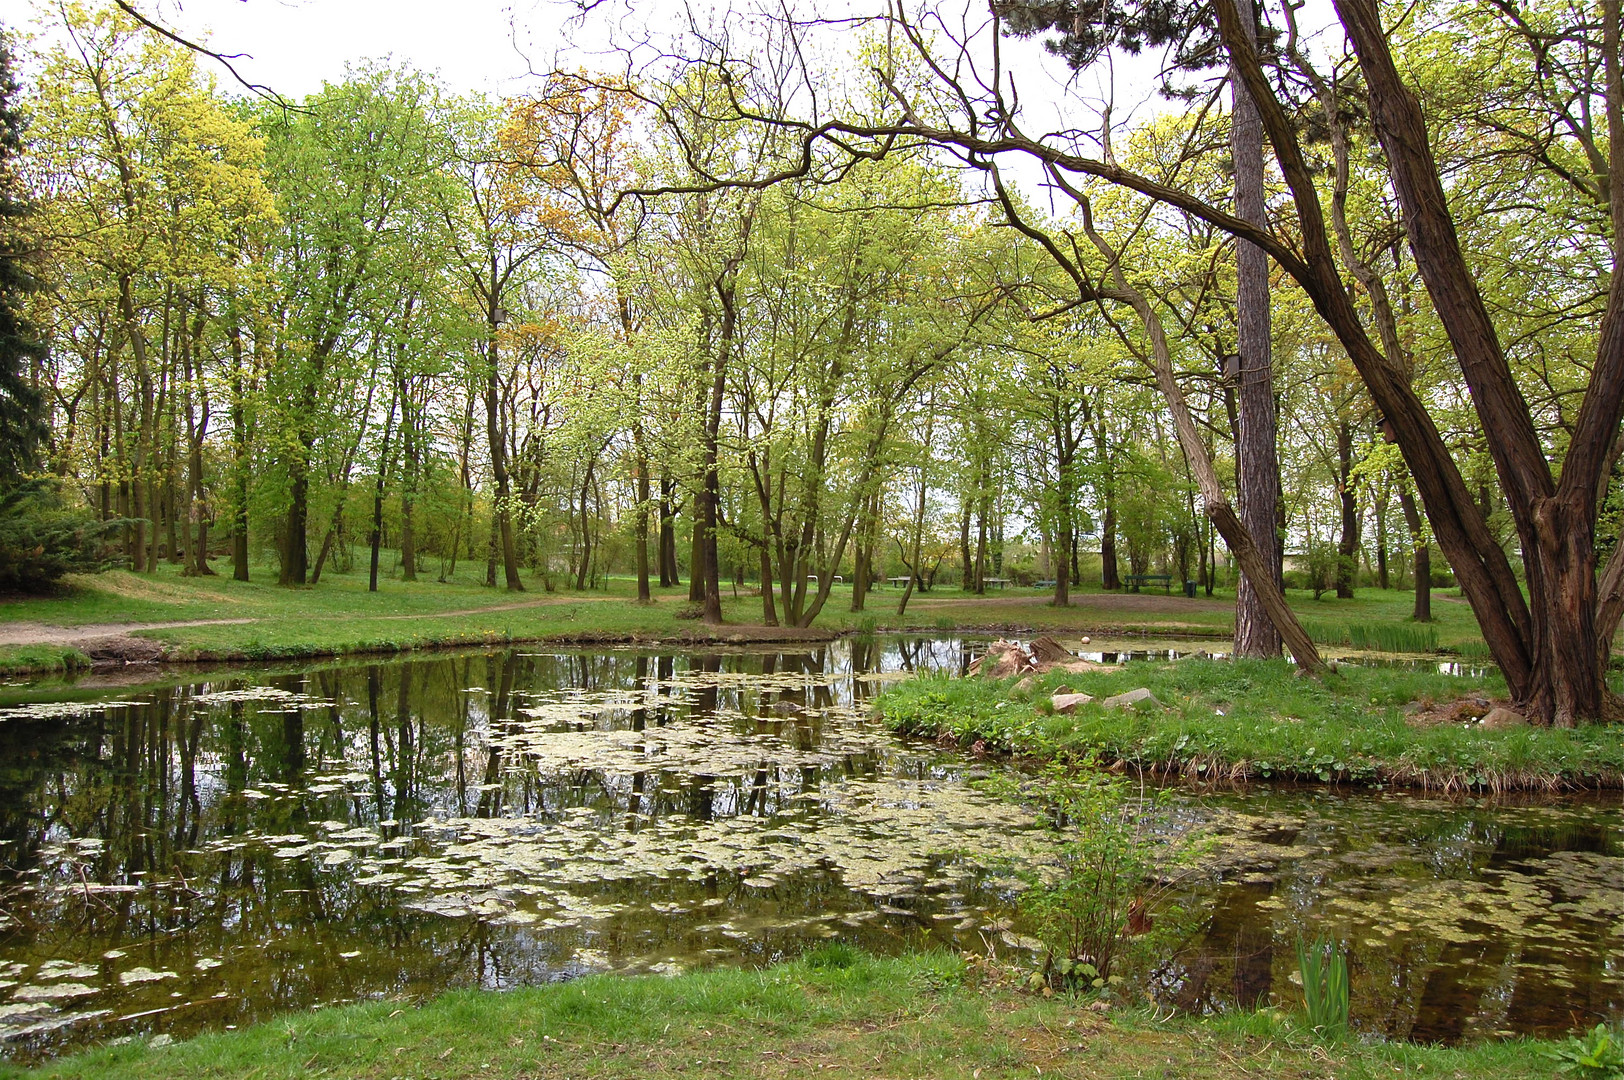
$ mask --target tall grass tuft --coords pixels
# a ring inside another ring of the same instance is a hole
[[[1308,1021],[1321,1043],[1337,1042],[1347,1033],[1350,1008],[1350,988],[1346,954],[1328,940],[1321,938],[1308,945],[1299,937],[1296,947]]]
[[[1438,633],[1433,625],[1421,623],[1373,623],[1369,624],[1354,624],[1349,627],[1349,638],[1354,648],[1391,652],[1432,652],[1438,649]]]
[[[1436,628],[1430,624],[1409,622],[1395,623],[1371,623],[1347,624],[1305,623],[1305,628],[1313,640],[1320,644],[1394,653],[1416,653],[1433,652],[1438,649],[1438,636]]]

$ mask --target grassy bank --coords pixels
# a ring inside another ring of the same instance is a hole
[[[1448,702],[1468,694],[1503,695],[1506,689],[1496,672],[1478,679],[1390,667],[1343,667],[1323,681],[1295,678],[1287,662],[1247,660],[1219,662],[1191,660],[1169,663],[1136,662],[1119,669],[1080,673],[1050,672],[1029,692],[1016,692],[1007,680],[921,678],[890,687],[876,702],[888,725],[900,732],[1040,757],[1096,755],[1103,763],[1198,779],[1280,779],[1412,786],[1435,790],[1591,789],[1624,787],[1624,731],[1617,726],[1590,726],[1571,731],[1524,728],[1494,731],[1458,723],[1412,724],[1410,714],[1417,704]],[[1049,696],[1061,684],[1099,698],[1146,686],[1166,709],[1105,709],[1096,701],[1069,715],[1054,715]]]
[[[747,588],[724,587],[725,628],[714,631],[691,619],[686,587],[658,590],[653,605],[637,605],[633,580],[617,577],[598,590],[546,589],[540,578],[528,577],[523,594],[488,588],[478,563],[441,583],[431,574],[411,583],[386,575],[376,593],[367,592],[365,573],[327,573],[316,587],[285,588],[275,585],[273,567],[255,566],[250,583],[224,577],[186,578],[167,563],[151,575],[119,571],[70,579],[55,596],[0,598],[0,675],[58,671],[88,662],[79,646],[87,635],[124,633],[161,643],[166,658],[177,660],[249,660],[288,659],[514,641],[605,642],[644,640],[764,638],[762,601]],[[826,634],[857,630],[1043,632],[1221,638],[1231,633],[1234,597],[1220,593],[1211,598],[1078,590],[1069,608],[1052,608],[1045,592],[1014,588],[977,598],[946,587],[914,596],[902,617],[895,614],[900,591],[894,587],[874,591],[863,613],[850,612],[850,587],[838,585],[816,624]],[[1409,641],[1417,632],[1407,622],[1410,594],[1369,590],[1346,602],[1294,593],[1291,600],[1320,640],[1335,645],[1378,631]],[[1439,622],[1419,631],[1422,642],[1469,651],[1481,645],[1467,605],[1439,598]]]
[[[575,1077],[610,1078],[871,1076],[987,1080],[1033,1076],[1122,1077],[1390,1078],[1394,1076],[1549,1077],[1553,1068],[1540,1043],[1520,1040],[1462,1049],[1352,1043],[1322,1051],[1290,1019],[1273,1012],[1161,1023],[1141,1012],[1095,1012],[1080,1001],[1020,993],[956,957],[934,954],[875,960],[836,946],[764,971],[713,971],[670,978],[609,976],[505,993],[457,992],[418,1007],[382,1001],[297,1014],[263,1025],[156,1048],[139,1041],[69,1057],[35,1070],[0,1069],[0,1078],[107,1080],[118,1078],[273,1078],[327,1076],[352,1078]]]

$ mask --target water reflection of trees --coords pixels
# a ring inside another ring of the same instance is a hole
[[[1295,970],[1294,940],[1328,934],[1350,954],[1357,1024],[1392,1038],[1451,1043],[1504,1031],[1559,1032],[1624,1013],[1624,988],[1606,962],[1618,930],[1576,913],[1579,907],[1547,862],[1553,853],[1588,853],[1617,859],[1622,849],[1615,815],[1564,814],[1522,820],[1511,807],[1477,803],[1435,804],[1418,814],[1404,802],[1302,795],[1290,801],[1313,809],[1294,827],[1274,827],[1253,837],[1269,845],[1323,854],[1238,867],[1209,903],[1198,947],[1164,971],[1163,998],[1198,1013],[1249,1004],[1271,991],[1289,1001],[1301,999],[1299,989],[1281,989],[1283,977]],[[1515,879],[1492,911],[1476,922],[1464,907],[1438,925],[1387,926],[1378,917],[1389,901],[1417,888],[1494,887],[1509,874]],[[1530,881],[1546,894],[1536,908],[1517,909],[1518,888]],[[1595,948],[1577,950],[1548,936],[1558,930],[1596,941]],[[1522,931],[1507,928],[1524,919]]]
[[[384,664],[335,664],[265,679],[277,697],[209,700],[204,695],[248,689],[240,678],[152,689],[143,702],[66,719],[12,720],[0,729],[0,859],[12,887],[39,885],[37,895],[12,909],[22,923],[8,944],[14,955],[86,955],[139,939],[150,965],[187,973],[152,994],[233,995],[206,1015],[231,1019],[338,997],[529,981],[569,971],[573,948],[714,948],[692,919],[661,926],[617,915],[590,931],[496,933],[481,919],[446,919],[415,912],[395,893],[322,868],[319,850],[291,858],[276,855],[358,826],[406,845],[394,852],[404,859],[428,847],[414,827],[427,819],[527,817],[543,827],[582,807],[607,827],[635,831],[660,818],[774,817],[836,778],[873,776],[881,759],[859,753],[825,764],[781,764],[769,748],[739,768],[682,775],[654,764],[621,774],[588,768],[555,770],[493,740],[534,704],[563,689],[616,695],[625,704],[581,717],[578,726],[650,733],[709,717],[733,735],[775,737],[802,751],[822,745],[828,709],[857,707],[881,684],[848,677],[878,671],[963,668],[976,649],[962,642],[888,638],[778,653],[471,654]],[[1624,1007],[1603,947],[1582,955],[1526,937],[1486,934],[1484,939],[1449,943],[1421,934],[1397,936],[1382,950],[1355,943],[1355,972],[1365,1021],[1393,1034],[1448,1040],[1467,1030],[1567,1028],[1576,1015],[1617,1016]],[[1187,1008],[1206,1011],[1288,994],[1292,933],[1324,923],[1325,906],[1354,872],[1313,859],[1279,867],[1271,880],[1227,884],[1208,913],[1206,948],[1173,971],[1167,994]],[[1437,882],[1510,871],[1553,850],[1619,854],[1612,820],[1523,825],[1486,810],[1369,813],[1370,800],[1329,805],[1279,842],[1342,851],[1365,843],[1407,847],[1413,854],[1400,872]],[[836,880],[810,876],[776,886],[769,901],[787,911],[812,911],[850,899]],[[637,899],[738,892],[739,875],[716,875],[707,883],[605,885],[606,895]],[[227,956],[246,946],[264,950],[263,959],[193,975],[196,958]],[[786,932],[738,946],[767,955],[794,938]],[[921,759],[884,766],[925,778],[933,765]],[[365,963],[341,960],[342,942],[365,943]],[[141,884],[139,892],[93,893],[84,884]],[[1394,882],[1368,876],[1365,887],[1391,890]],[[1284,916],[1261,904],[1279,898],[1288,903]],[[1553,975],[1573,985],[1552,994]]]

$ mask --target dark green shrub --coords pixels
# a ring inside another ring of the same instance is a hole
[[[0,589],[28,591],[46,588],[68,572],[96,572],[106,567],[103,539],[120,522],[99,522],[82,511],[67,506],[54,479],[36,478],[23,481],[0,496]]]

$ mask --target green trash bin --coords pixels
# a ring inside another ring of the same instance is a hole
[[[1184,583],[1184,593],[1187,598],[1195,598],[1197,595],[1197,583],[1194,581],[1186,580]]]

